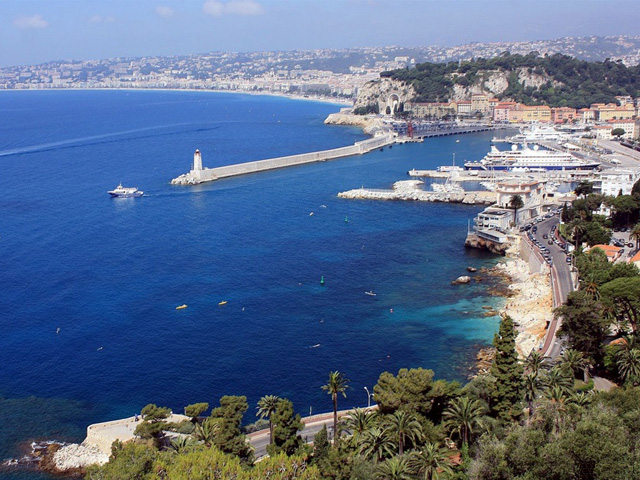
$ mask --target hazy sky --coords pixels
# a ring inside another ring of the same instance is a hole
[[[555,38],[565,36],[608,35],[640,35],[640,0],[329,0],[0,0],[0,66],[30,64],[63,59],[96,59],[120,56],[179,55],[215,51],[257,51],[395,45],[402,46],[457,45],[475,41],[518,41]]]

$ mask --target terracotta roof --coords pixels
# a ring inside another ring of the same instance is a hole
[[[640,249],[629,261],[629,263],[631,263],[640,262]]]
[[[596,248],[600,249],[605,253],[608,258],[612,258],[616,256],[621,249],[622,248],[611,245],[595,245],[589,250],[591,251]]]

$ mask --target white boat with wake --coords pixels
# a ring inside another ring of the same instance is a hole
[[[144,192],[134,187],[123,187],[120,183],[115,189],[107,192],[109,194],[113,197],[123,198],[132,197],[139,197],[143,196]]]

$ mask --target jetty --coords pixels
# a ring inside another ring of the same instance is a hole
[[[496,199],[496,193],[488,191],[444,192],[423,191],[420,187],[424,182],[417,180],[406,180],[393,183],[392,189],[370,189],[360,188],[338,193],[338,197],[350,199],[393,200],[432,202],[454,203],[487,205],[495,203]]]
[[[192,167],[190,171],[171,180],[171,185],[194,185],[225,178],[311,163],[327,161],[357,155],[361,155],[394,144],[421,142],[426,138],[482,132],[504,127],[481,125],[451,125],[427,124],[423,125],[417,124],[414,132],[401,131],[377,119],[371,121],[364,118],[357,118],[357,124],[353,118],[358,116],[343,114],[331,114],[324,123],[332,124],[356,124],[361,126],[368,125],[365,131],[376,134],[371,138],[357,142],[353,145],[339,148],[241,163],[211,168],[204,168],[202,164],[202,157],[200,151],[196,150]]]
[[[171,185],[194,185],[230,177],[311,163],[327,161],[355,155],[361,155],[386,146],[395,142],[394,135],[389,132],[355,143],[354,145],[326,150],[281,157],[248,162],[212,168],[203,168],[201,154],[198,149],[194,154],[194,160],[192,168],[189,172],[171,180]]]

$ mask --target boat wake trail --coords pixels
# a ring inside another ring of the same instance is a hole
[[[125,140],[130,140],[182,134],[188,132],[199,132],[215,130],[222,127],[219,125],[204,127],[200,124],[196,125],[195,124],[184,124],[167,125],[129,130],[120,132],[82,137],[73,139],[45,143],[23,147],[0,150],[0,157],[5,157],[54,150],[74,148],[98,144],[113,143]]]

